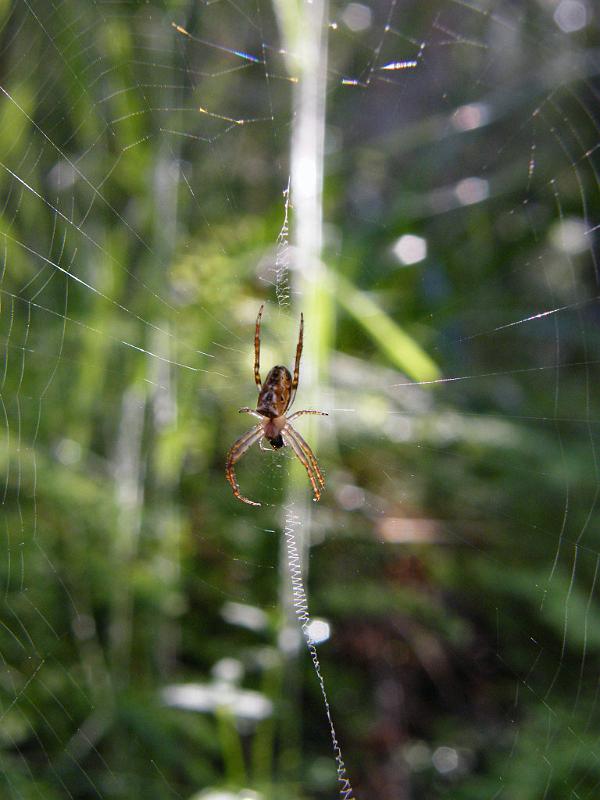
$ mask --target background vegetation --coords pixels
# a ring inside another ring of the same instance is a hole
[[[1,470],[0,770],[3,796],[12,798],[332,798],[338,790],[322,701],[309,658],[290,635],[288,566],[282,546],[283,506],[306,501],[306,478],[285,453],[250,452],[238,468],[243,491],[265,504],[258,510],[235,501],[222,473],[226,449],[245,427],[236,409],[253,401],[252,334],[258,306],[266,300],[263,365],[291,361],[302,303],[294,270],[287,271],[292,301],[278,309],[273,285],[288,173],[294,85],[270,4],[26,2],[0,3],[1,369]],[[598,220],[598,19],[584,2],[385,2],[370,3],[370,24],[360,29],[355,4],[330,7],[324,258],[327,278],[305,327],[309,360],[297,407],[323,407],[331,416],[306,430],[328,477],[327,493],[304,523],[311,546],[306,565],[311,611],[331,625],[331,638],[318,647],[346,763],[358,798],[592,798],[597,793],[600,641],[598,622],[598,276],[594,250]],[[393,247],[407,233],[427,241],[426,259],[402,266]],[[308,379],[311,355],[322,365],[318,380]],[[588,25],[567,31],[580,9]],[[415,59],[415,68],[380,68]]]

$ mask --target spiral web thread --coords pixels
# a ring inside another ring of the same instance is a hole
[[[302,576],[301,560],[295,535],[295,531],[301,520],[289,506],[286,511],[284,534],[286,542],[288,566],[291,581],[293,606],[301,627],[320,687],[328,720],[337,770],[337,777],[340,785],[339,793],[342,800],[354,800],[354,794],[352,786],[348,777],[334,726],[327,694],[316,647],[309,632],[310,618],[306,593]]]
[[[274,271],[275,273],[275,290],[278,304],[280,308],[287,308],[290,304],[290,286],[288,269],[289,265],[289,220],[290,198],[290,183],[288,179],[288,183],[283,192],[284,204],[284,217],[282,226],[277,237],[277,242]]]

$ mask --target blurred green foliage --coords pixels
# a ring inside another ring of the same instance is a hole
[[[2,208],[0,493],[3,499],[0,756],[2,795],[11,798],[202,798],[319,798],[335,796],[336,778],[321,696],[307,657],[285,650],[283,597],[290,581],[281,545],[282,505],[307,482],[286,455],[250,451],[238,467],[246,494],[266,502],[259,512],[236,503],[222,473],[226,450],[243,429],[236,409],[252,401],[252,330],[259,303],[273,299],[275,245],[283,220],[282,190],[287,184],[291,89],[272,11],[267,5],[2,2],[0,136]],[[518,18],[497,2],[474,11],[445,1],[405,5],[373,4],[372,28],[360,35],[341,23],[346,6],[331,8],[330,69],[325,196],[327,285],[322,320],[306,318],[306,336],[328,364],[322,387],[300,386],[301,407],[320,402],[331,414],[319,429],[318,456],[328,475],[327,494],[312,515],[309,585],[311,611],[332,623],[332,639],[318,647],[348,770],[359,798],[592,798],[600,780],[597,737],[600,640],[598,625],[598,349],[597,276],[590,250],[567,245],[568,230],[593,229],[599,213],[597,89],[586,80],[599,32],[560,35],[546,8],[531,2]],[[263,326],[263,365],[292,357],[301,302],[295,295],[290,315],[269,306]],[[393,255],[393,244],[406,232],[427,240],[427,260],[404,268]],[[168,700],[168,688],[200,687],[193,711]],[[418,69],[383,75],[372,66],[416,57],[424,40]],[[341,76],[360,76],[361,87],[342,85]],[[223,47],[248,53],[267,64],[237,57]],[[486,186],[481,202],[459,201]],[[192,32],[196,40],[174,30],[173,21]]]

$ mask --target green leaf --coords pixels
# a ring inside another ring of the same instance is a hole
[[[439,367],[412,337],[408,334],[366,293],[357,288],[340,275],[335,275],[329,282],[330,289],[335,295],[340,303],[363,327],[394,365],[416,381],[429,381],[438,379],[441,375]]]

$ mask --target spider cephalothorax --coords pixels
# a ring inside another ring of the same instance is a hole
[[[251,446],[263,438],[268,440],[274,450],[289,445],[306,470],[313,489],[315,502],[319,500],[324,483],[324,479],[312,450],[303,438],[290,424],[293,419],[306,414],[326,415],[326,411],[302,410],[288,416],[286,414],[294,400],[299,381],[299,369],[303,343],[303,317],[302,313],[293,376],[285,366],[275,366],[270,370],[264,383],[260,380],[260,324],[264,306],[261,306],[256,320],[254,376],[259,392],[256,410],[246,407],[240,409],[240,413],[249,413],[261,422],[237,440],[228,452],[226,467],[226,476],[236,497],[243,502],[256,506],[262,505],[241,495],[234,470],[234,465]]]

